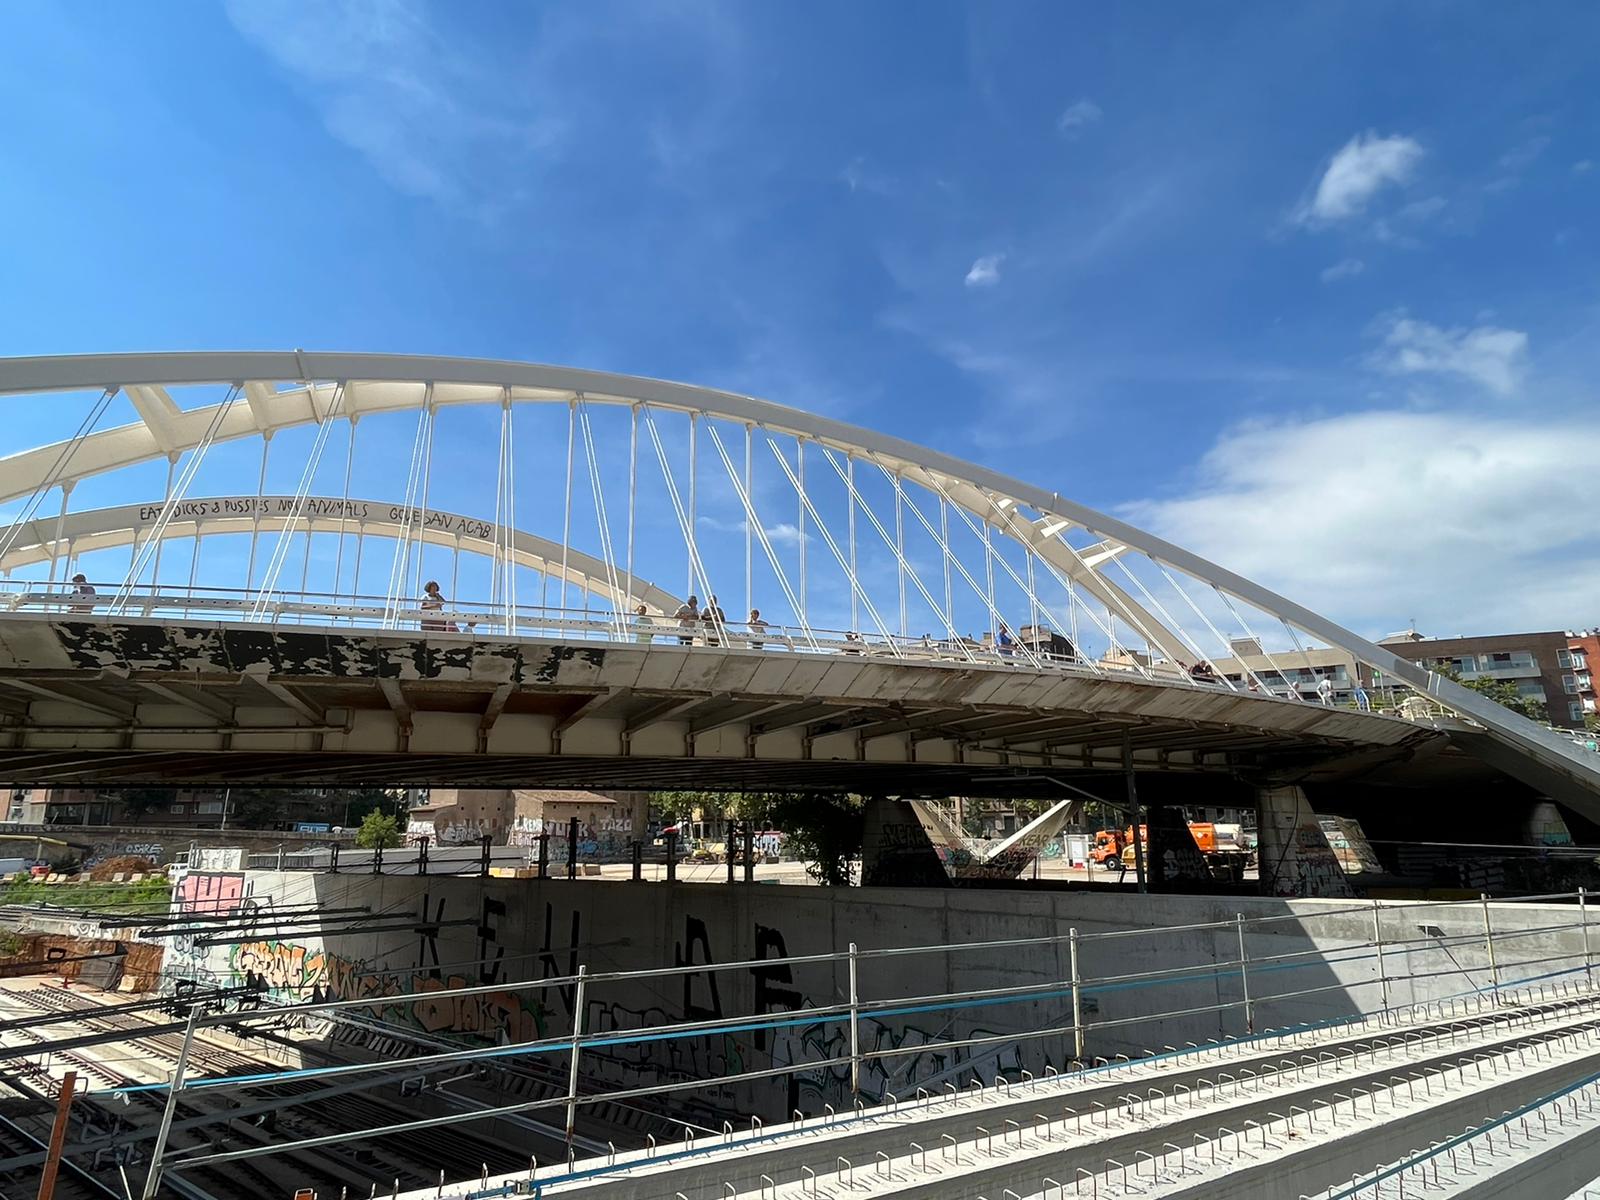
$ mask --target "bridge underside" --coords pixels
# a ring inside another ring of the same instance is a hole
[[[1128,753],[1139,772],[1189,772],[1266,783],[1396,775],[1396,782],[1490,771],[1450,746],[1454,723],[1429,724],[1213,689],[1016,666],[687,645],[663,636],[653,644],[567,643],[480,635],[9,614],[0,616],[0,781],[17,785],[201,784],[517,786],[853,790],[877,793],[1023,795],[1060,793],[1050,778],[1121,771]]]

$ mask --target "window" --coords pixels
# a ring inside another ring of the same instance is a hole
[[[1564,691],[1569,694],[1576,694],[1579,690],[1576,675],[1568,674],[1562,677],[1563,687]]]
[[[1557,664],[1558,668],[1569,668],[1574,666],[1572,650],[1558,650],[1556,654]]]
[[[1584,716],[1584,707],[1582,701],[1570,701],[1568,707],[1569,715],[1569,719],[1577,723],[1582,723]]]

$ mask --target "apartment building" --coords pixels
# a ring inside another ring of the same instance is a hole
[[[1373,673],[1345,650],[1334,648],[1314,648],[1266,651],[1258,638],[1239,638],[1229,642],[1233,656],[1215,660],[1214,667],[1224,678],[1248,687],[1256,683],[1275,695],[1296,694],[1302,699],[1315,702],[1321,698],[1318,689],[1324,678],[1332,684],[1334,704],[1351,702],[1356,687],[1371,689]]]
[[[1594,680],[1595,669],[1600,666],[1600,628],[1567,632],[1567,653],[1564,659],[1557,655],[1563,671],[1563,692],[1574,715],[1580,720],[1600,713],[1600,702]]]
[[[1519,695],[1544,707],[1548,723],[1561,728],[1580,728],[1583,724],[1583,711],[1569,635],[1564,631],[1555,631],[1452,638],[1429,638],[1412,629],[1380,640],[1395,653],[1428,669],[1452,668],[1465,683],[1486,678],[1513,684]],[[1394,684],[1393,680],[1378,679],[1380,689]]]

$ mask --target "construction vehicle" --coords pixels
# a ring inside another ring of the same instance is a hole
[[[1188,827],[1198,849],[1207,864],[1215,873],[1219,868],[1230,874],[1236,874],[1253,861],[1253,851],[1240,825],[1231,823],[1189,822]],[[1121,829],[1097,831],[1090,853],[1093,862],[1104,867],[1119,866],[1126,870],[1135,870],[1137,855],[1133,842],[1133,828],[1129,826]],[[1138,829],[1145,854],[1149,853],[1148,826],[1141,824]]]

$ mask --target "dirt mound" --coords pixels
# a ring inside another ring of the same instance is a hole
[[[91,880],[99,882],[110,881],[118,872],[123,874],[159,872],[158,864],[149,858],[133,855],[121,855],[109,859],[95,865],[88,874]]]

